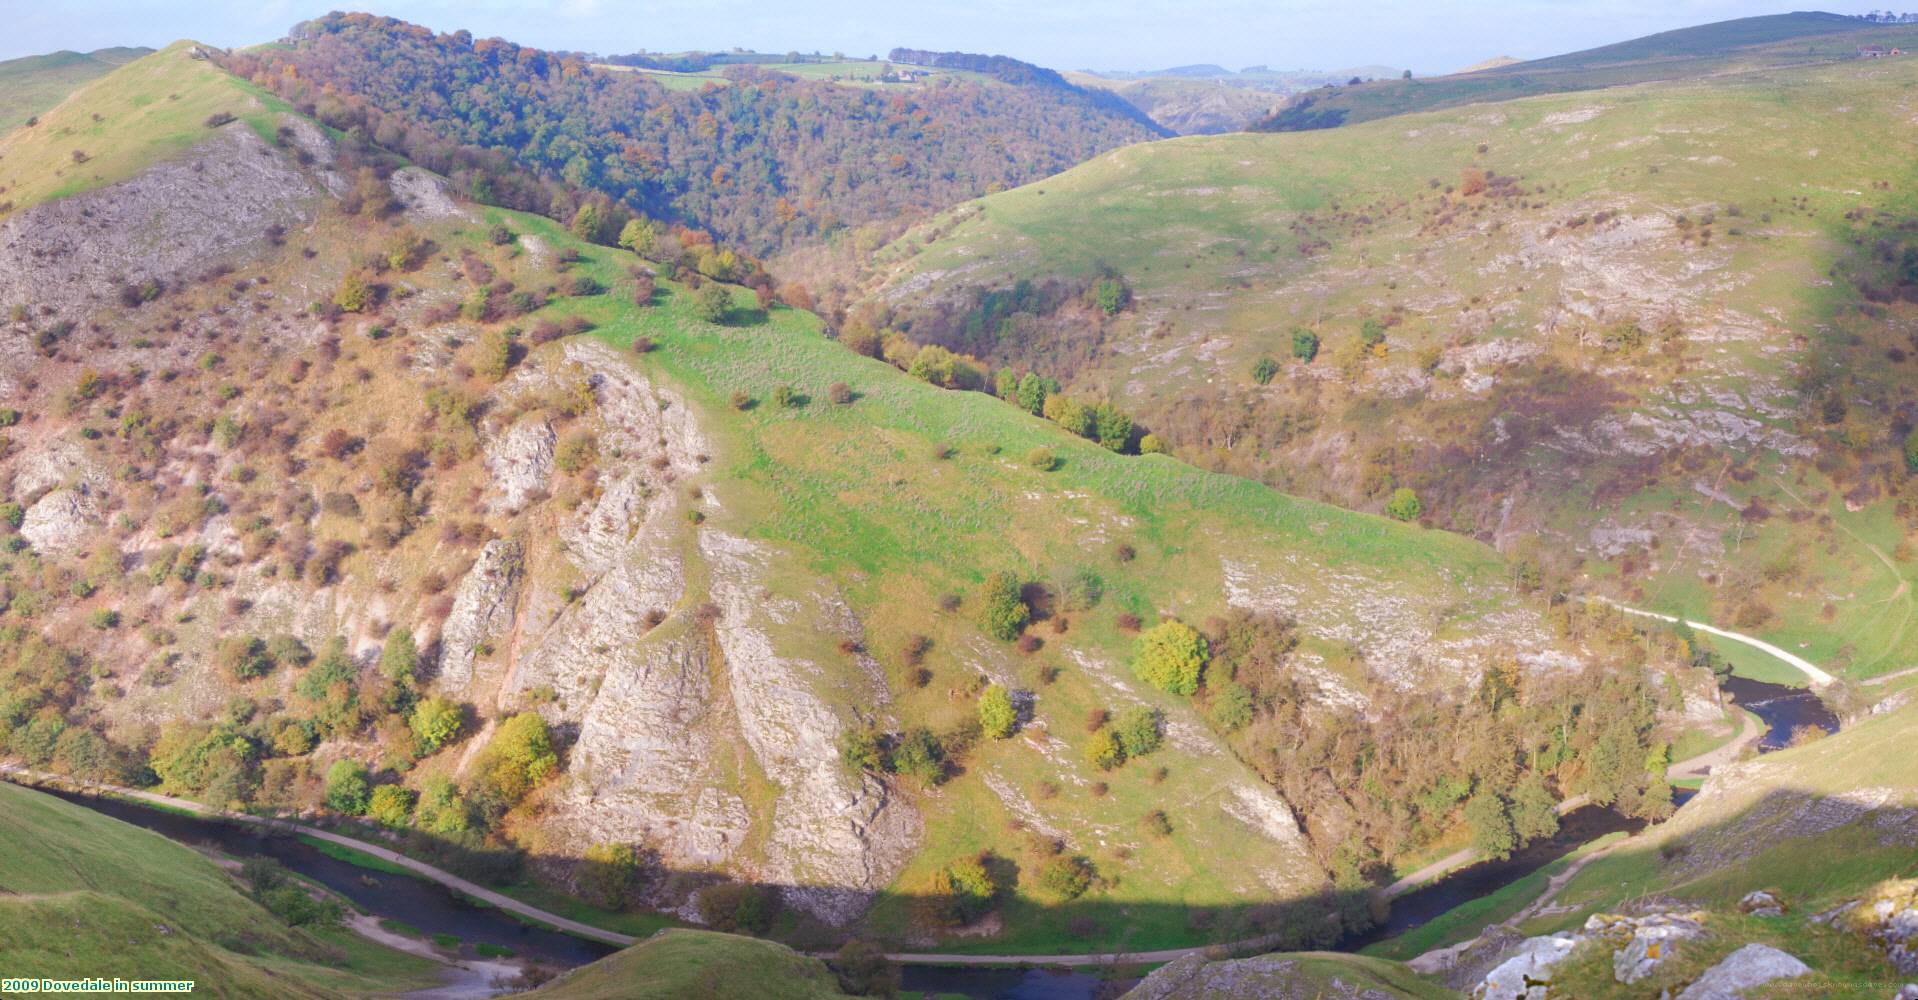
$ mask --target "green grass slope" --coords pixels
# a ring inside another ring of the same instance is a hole
[[[54,106],[80,86],[109,72],[114,68],[154,51],[146,48],[108,48],[86,53],[67,51],[0,61],[0,133],[11,129]]]
[[[337,930],[317,936],[289,928],[238,890],[231,878],[205,857],[160,836],[29,789],[0,782],[0,961],[10,975],[63,978],[104,977],[196,980],[198,993],[227,997],[327,997],[368,994],[431,980],[422,974],[431,963],[390,954]]]
[[[183,41],[115,68],[74,91],[72,96],[41,116],[37,125],[7,137],[7,155],[0,163],[0,216],[46,201],[126,180],[156,160],[184,153],[203,138],[211,115],[229,115],[247,122],[265,137],[271,137],[277,113],[289,110],[284,103],[191,53],[196,43]]]
[[[1416,489],[1426,523],[1484,538],[1557,570],[1563,581],[1748,631],[1859,677],[1895,670],[1914,656],[1910,545],[1900,424],[1872,417],[1910,403],[1909,306],[1883,290],[1913,210],[1910,111],[1918,60],[1881,60],[1513,101],[1494,108],[1431,112],[1330,131],[1179,139],[1120,150],[1045,181],[964,205],[885,250],[868,303],[909,335],[1057,377],[1082,396],[1112,398],[1189,460],[1346,505],[1379,511],[1396,486]],[[975,293],[1023,279],[1080,281],[1115,273],[1132,289],[1133,306],[1109,320],[1071,307],[979,336],[964,325]],[[1317,360],[1293,361],[1293,330],[1319,336]],[[1385,339],[1369,352],[1360,341],[1363,323],[1375,320]],[[1269,385],[1252,377],[1261,357],[1280,362]]]
[[[1909,50],[1918,39],[1918,26],[1879,25],[1844,16],[1814,11],[1745,18],[1691,27],[1554,57],[1471,69],[1446,76],[1408,80],[1386,80],[1305,94],[1253,127],[1263,131],[1296,131],[1349,125],[1395,115],[1551,93],[1590,90],[1657,81],[1697,79],[1742,72],[1854,59],[1860,46],[1874,45]]]
[[[702,931],[668,930],[632,947],[577,970],[529,995],[554,1000],[675,1000],[686,997],[753,997],[768,1000],[841,1000],[845,997],[831,972],[818,960],[803,956],[781,944],[740,936]]]
[[[1459,994],[1433,983],[1395,962],[1353,954],[1325,952],[1272,953],[1247,959],[1209,961],[1194,956],[1160,968],[1124,997],[1130,1000],[1317,1000],[1328,997],[1354,998],[1358,1000],[1455,1000]]]

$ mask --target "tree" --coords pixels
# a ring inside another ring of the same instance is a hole
[[[420,828],[440,835],[459,833],[467,830],[471,822],[471,808],[451,780],[442,775],[430,775],[422,781],[416,814]]]
[[[838,738],[838,746],[842,765],[854,773],[876,772],[882,769],[880,734],[876,728],[869,725],[843,731]]]
[[[1139,451],[1141,455],[1164,454],[1169,450],[1161,438],[1155,434],[1147,433],[1140,438],[1139,445]]]
[[[1041,871],[1040,883],[1049,891],[1065,900],[1075,899],[1084,894],[1092,886],[1096,873],[1091,862],[1082,856],[1062,856],[1048,863]]]
[[[1504,802],[1495,792],[1481,791],[1466,803],[1464,814],[1471,836],[1471,844],[1482,856],[1501,860],[1509,856],[1516,845],[1516,833]]]
[[[440,697],[430,697],[420,702],[415,708],[409,720],[409,726],[422,752],[426,754],[434,753],[449,743],[457,736],[462,724],[462,710],[452,702]]]
[[[1268,385],[1278,373],[1280,369],[1278,361],[1270,356],[1262,356],[1254,364],[1251,371],[1251,375],[1254,381],[1261,385]]]
[[[1095,426],[1099,443],[1108,449],[1116,452],[1123,451],[1129,443],[1133,429],[1132,418],[1109,403],[1101,403],[1094,410]]]
[[[1304,362],[1311,362],[1319,351],[1320,343],[1318,335],[1309,329],[1301,327],[1293,329],[1292,338],[1292,352],[1294,357]]]
[[[1017,712],[1007,688],[1003,685],[995,683],[988,685],[980,697],[977,706],[978,715],[983,734],[992,739],[1005,739],[1012,735],[1017,721]]]
[[[1000,894],[1000,890],[985,863],[986,857],[982,855],[952,863],[936,874],[933,886],[940,914],[947,922],[960,925],[971,923],[989,912]]]
[[[1422,506],[1417,494],[1411,488],[1401,487],[1394,491],[1385,508],[1385,514],[1397,520],[1410,522],[1417,519],[1421,514]]]
[[[929,785],[937,784],[945,778],[944,751],[938,739],[925,727],[916,727],[903,735],[891,755],[891,769],[896,773],[910,777]]]
[[[1123,764],[1125,760],[1124,750],[1117,737],[1110,728],[1101,728],[1089,737],[1083,752],[1088,763],[1101,770],[1111,770]]]
[[[350,815],[359,815],[365,813],[369,804],[369,773],[364,764],[343,758],[332,765],[325,776],[324,800],[327,807],[337,812]]]
[[[1130,299],[1130,292],[1121,280],[1109,277],[1100,279],[1094,287],[1095,303],[1102,313],[1110,317],[1123,309]]]
[[[216,652],[216,664],[229,676],[237,681],[251,680],[265,675],[273,667],[265,643],[255,636],[232,636],[222,641]]]
[[[1215,724],[1228,733],[1236,731],[1251,723],[1255,713],[1255,706],[1250,689],[1234,680],[1227,679],[1216,683],[1208,681],[1208,689],[1210,693],[1210,713]]]
[[[534,712],[523,712],[508,719],[500,725],[481,759],[482,774],[489,785],[505,802],[516,802],[558,770],[560,760],[552,747],[550,731],[543,717]]]
[[[708,323],[723,324],[732,310],[732,296],[725,286],[717,282],[706,282],[692,294],[692,309],[696,317]]]
[[[627,221],[622,228],[617,240],[619,245],[639,255],[643,256],[650,250],[658,232],[651,223],[638,217]]]
[[[1193,694],[1198,688],[1200,675],[1208,657],[1207,641],[1192,627],[1176,620],[1169,619],[1139,635],[1133,664],[1134,673],[1145,681],[1167,692],[1184,695]]]
[[[1019,379],[1016,392],[1016,400],[1019,406],[1034,415],[1042,415],[1048,394],[1045,382],[1035,373],[1029,372]]]
[[[509,339],[501,331],[488,331],[483,333],[475,346],[474,372],[487,381],[496,382],[504,378],[510,366],[511,348]]]
[[[586,242],[593,243],[601,242],[602,232],[604,228],[604,216],[597,204],[590,202],[581,206],[572,217],[569,228],[573,235]]]
[[[882,947],[875,942],[855,938],[845,942],[829,963],[843,991],[854,996],[892,997],[897,994],[901,980],[900,969],[888,960]]]
[[[1516,837],[1521,844],[1558,833],[1559,821],[1555,803],[1541,776],[1534,772],[1521,779],[1512,791],[1509,812]]]
[[[334,296],[333,302],[340,310],[350,313],[358,313],[364,311],[369,303],[371,293],[370,288],[364,277],[358,271],[351,271],[344,276]]]
[[[414,682],[419,663],[418,649],[410,629],[401,627],[393,630],[388,636],[383,646],[379,663],[381,673],[396,684],[409,685]]]
[[[615,910],[624,909],[631,894],[638,886],[641,869],[639,853],[630,844],[597,843],[590,846],[576,869],[575,879],[578,890],[583,898],[599,907]]]
[[[989,575],[981,586],[979,605],[981,627],[990,635],[1003,641],[1016,639],[1030,617],[1030,610],[1022,598],[1020,580],[1009,572],[999,571]]]
[[[1140,757],[1151,753],[1160,747],[1162,739],[1162,716],[1156,709],[1144,706],[1135,706],[1122,712],[1112,724],[1112,731],[1128,759]]]
[[[386,827],[397,829],[407,826],[412,811],[414,799],[411,792],[397,785],[382,785],[373,789],[368,801],[367,815]]]

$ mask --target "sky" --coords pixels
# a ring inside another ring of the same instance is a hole
[[[385,0],[367,9],[446,31],[462,29],[541,48],[605,54],[741,48],[882,56],[894,46],[1002,54],[1058,69],[1145,70],[1193,63],[1324,70],[1378,64],[1431,74],[1453,70],[1494,56],[1541,57],[1700,23],[1818,6],[1730,0],[1395,0],[934,0]],[[119,45],[160,46],[185,36],[223,48],[272,41],[300,21],[343,7],[340,0],[0,0],[0,58]],[[1837,13],[1864,13],[1869,7],[1830,6]]]

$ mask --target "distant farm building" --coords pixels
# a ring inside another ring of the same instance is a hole
[[[1864,59],[1873,59],[1902,56],[1902,50],[1897,48],[1888,48],[1880,46],[1860,46],[1858,50],[1858,57]]]

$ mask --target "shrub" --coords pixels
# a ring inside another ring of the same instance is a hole
[[[332,764],[325,777],[324,801],[327,807],[337,812],[350,815],[360,815],[366,812],[369,804],[369,773],[365,766],[356,761],[342,759]]]
[[[708,323],[719,324],[724,323],[732,309],[732,298],[728,289],[717,282],[707,282],[699,287],[692,295],[692,311],[696,317]]]
[[[575,873],[576,886],[582,897],[596,906],[616,910],[623,909],[633,891],[638,887],[641,871],[639,853],[630,844],[595,843],[588,848]]]
[[[989,684],[980,697],[977,708],[982,734],[993,739],[1003,739],[1012,736],[1017,720],[1017,712],[1007,688],[1002,684]]]
[[[843,405],[851,403],[853,399],[853,392],[845,382],[833,382],[828,389],[828,398],[833,404]]]
[[[1401,487],[1394,491],[1385,508],[1385,514],[1397,520],[1410,522],[1417,519],[1421,514],[1422,506],[1417,494],[1411,488]]]
[[[731,932],[745,931],[755,933],[763,933],[770,928],[777,915],[777,899],[770,891],[755,885],[728,882],[706,888],[698,896],[697,907],[702,918],[712,929]]]
[[[596,443],[590,434],[583,432],[575,432],[562,439],[555,451],[554,463],[557,468],[566,473],[578,473],[588,468],[596,461],[597,455]]]
[[[1142,680],[1170,693],[1189,695],[1197,691],[1200,674],[1208,656],[1206,640],[1192,627],[1176,620],[1166,620],[1139,636],[1133,664],[1134,671]]]
[[[775,405],[781,408],[794,408],[798,406],[800,397],[792,386],[782,384],[774,389],[771,397]]]
[[[452,702],[439,697],[431,697],[418,702],[409,720],[409,726],[422,752],[430,754],[437,751],[455,739],[462,725],[462,710]]]
[[[1041,872],[1040,882],[1048,891],[1066,900],[1076,899],[1090,889],[1096,874],[1091,861],[1079,856],[1068,856],[1055,859],[1044,867]]]
[[[1095,303],[1101,312],[1108,316],[1116,315],[1130,300],[1130,292],[1120,279],[1108,277],[1100,279],[1095,285],[1094,290]]]
[[[97,609],[88,616],[88,624],[92,627],[99,630],[109,630],[117,627],[120,622],[119,612],[108,609]]]
[[[1142,436],[1139,442],[1139,451],[1141,455],[1158,454],[1165,454],[1168,450],[1163,440],[1155,434],[1148,433]]]
[[[1101,728],[1090,736],[1084,748],[1084,755],[1087,762],[1101,770],[1110,770],[1118,767],[1124,763],[1124,748],[1110,729]]]
[[[1233,732],[1249,724],[1254,716],[1254,704],[1250,690],[1244,685],[1232,680],[1225,680],[1215,685],[1207,684],[1211,692],[1210,713],[1213,722],[1226,732]]]
[[[1031,467],[1040,471],[1051,471],[1059,465],[1056,454],[1050,449],[1042,446],[1033,448],[1026,454],[1026,463]]]
[[[397,628],[388,634],[382,649],[379,666],[381,673],[396,684],[411,684],[415,679],[419,663],[419,655],[416,643],[409,628]]]
[[[854,773],[875,772],[882,770],[880,734],[874,727],[865,726],[843,731],[838,738],[838,747],[842,765]]]
[[[559,770],[559,759],[552,747],[550,731],[544,719],[536,712],[523,712],[508,719],[500,725],[480,760],[483,779],[505,802],[515,802]]]
[[[1386,335],[1386,328],[1383,322],[1375,318],[1369,318],[1362,322],[1360,332],[1361,342],[1368,348],[1373,348],[1384,342]]]
[[[216,650],[216,665],[231,678],[237,681],[251,680],[265,675],[273,667],[265,643],[253,636],[233,636],[222,641]]]
[[[1261,385],[1268,385],[1281,369],[1277,360],[1269,356],[1263,356],[1254,363],[1251,372],[1252,380]]]
[[[945,777],[944,751],[938,739],[925,727],[916,727],[903,735],[891,755],[890,765],[892,772],[913,778],[927,785],[939,784]]]
[[[754,398],[742,391],[735,391],[730,396],[729,403],[736,411],[746,411],[754,405]]]
[[[1292,353],[1295,358],[1308,363],[1314,360],[1319,350],[1320,344],[1318,335],[1309,329],[1301,327],[1293,329],[1292,338]]]
[[[1030,610],[1022,598],[1020,582],[1012,573],[1001,571],[989,575],[982,585],[980,595],[980,625],[988,634],[1003,641],[1016,639],[1030,617]]]
[[[1112,732],[1124,751],[1128,759],[1143,756],[1153,752],[1160,747],[1162,739],[1162,717],[1156,709],[1143,706],[1135,706],[1121,713],[1113,724]]]
[[[474,372],[486,381],[497,382],[504,378],[510,368],[511,344],[507,337],[500,331],[486,331],[475,345]]]
[[[1154,810],[1141,817],[1140,826],[1142,831],[1148,836],[1157,839],[1161,839],[1171,836],[1172,828],[1166,813],[1162,810]]]
[[[941,918],[948,923],[965,924],[973,922],[991,910],[1001,891],[985,863],[984,855],[952,863],[935,875],[933,889]]]
[[[371,289],[365,279],[358,271],[345,274],[333,298],[333,302],[340,310],[350,313],[358,313],[364,311],[370,303]]]

